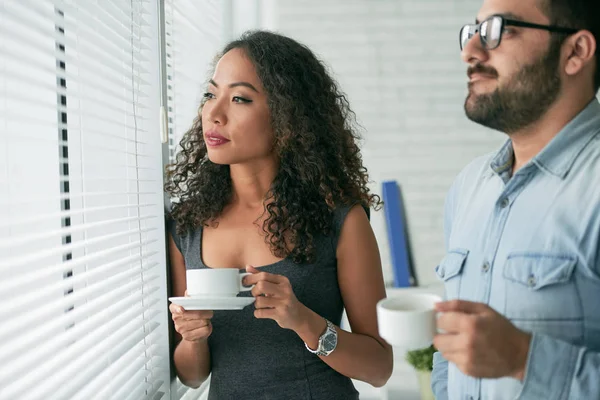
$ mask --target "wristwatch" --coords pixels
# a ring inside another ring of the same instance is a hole
[[[335,349],[337,345],[337,331],[334,324],[329,321],[330,320],[325,319],[327,326],[325,332],[319,337],[318,346],[316,350],[311,349],[305,342],[305,345],[308,351],[319,356],[327,356],[332,353]]]

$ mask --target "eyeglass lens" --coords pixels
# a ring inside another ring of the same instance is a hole
[[[495,16],[483,21],[478,25],[465,25],[460,32],[460,37],[461,51],[465,47],[469,40],[476,34],[479,28],[480,39],[482,44],[486,49],[491,50],[496,48],[499,46],[503,29],[503,21],[501,17],[497,16]]]

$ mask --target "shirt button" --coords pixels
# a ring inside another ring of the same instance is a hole
[[[482,267],[482,271],[484,272],[488,272],[490,268],[490,264],[487,262],[485,262]]]
[[[501,200],[500,205],[501,208],[506,208],[509,204],[510,203],[508,198],[505,198]]]
[[[534,275],[530,275],[527,282],[530,287],[534,287],[536,284],[536,280]]]

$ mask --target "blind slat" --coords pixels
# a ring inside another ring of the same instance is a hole
[[[151,394],[156,392],[157,386],[162,384],[162,380],[158,382],[144,382],[140,383],[137,387],[129,392],[127,392],[124,390],[119,391],[118,395],[124,395],[127,397],[114,397],[115,399],[120,398],[127,400],[136,400],[141,398],[148,399],[152,399]]]
[[[212,13],[207,10],[207,7],[198,8],[194,3],[187,2],[187,7],[182,1],[173,1],[168,3],[170,17],[172,24],[172,29],[176,31],[184,27],[186,31],[192,31],[198,36],[202,36],[204,37],[214,35],[211,31],[209,27],[219,24],[219,10],[215,7]],[[201,16],[205,23],[206,24],[198,24],[198,16]],[[203,27],[207,27],[204,29],[200,29]]]
[[[70,260],[57,264],[45,267],[42,269],[29,267],[27,271],[20,273],[17,277],[10,281],[11,283],[18,284],[24,281],[23,277],[29,274],[38,278],[51,277],[57,273],[57,272],[66,273],[77,268],[77,267],[84,266],[92,262],[96,262],[104,259],[108,256],[112,256],[126,251],[143,249],[147,245],[157,242],[157,239],[146,240],[148,239],[137,242],[115,246],[102,250],[97,251],[89,255],[79,257],[75,260]]]
[[[167,90],[170,125],[169,149],[172,163],[181,137],[191,126],[192,121],[197,117],[202,95],[206,88],[205,86],[213,56],[220,50],[223,43],[223,21],[224,3],[218,0],[198,2],[191,0],[165,0],[167,66],[167,74],[170,78],[169,85]],[[190,389],[177,381],[177,392],[172,394],[175,398],[192,400],[197,399],[206,392],[207,384],[196,390]],[[198,46],[201,46],[201,51],[197,51]]]
[[[94,151],[96,157],[99,157],[108,153],[121,156],[128,155],[134,156],[139,158],[138,162],[150,162],[154,159],[153,154],[147,154],[143,151],[136,150],[132,151],[112,148],[106,146],[95,144],[88,144],[84,141],[81,146],[82,147],[89,151]],[[60,145],[69,143],[70,142],[51,138],[39,138],[32,135],[23,134],[23,135],[13,142],[24,142],[28,140],[32,142],[50,144]],[[81,128],[77,128],[69,127],[69,131],[71,134],[79,132],[83,132]],[[27,125],[31,125],[35,120],[27,120]],[[124,131],[128,131],[126,127],[122,127]]]
[[[65,304],[73,309],[69,311],[59,310],[60,317],[51,318],[44,323],[44,315],[32,322],[33,318],[24,318],[16,323],[26,329],[18,344],[10,348],[3,349],[0,358],[3,364],[8,364],[13,357],[18,356],[20,352],[26,351],[29,346],[34,346],[36,350],[36,356],[49,355],[63,347],[71,341],[77,340],[77,336],[87,327],[88,331],[100,326],[106,319],[100,312],[116,303],[110,294],[100,296],[87,303],[73,308],[73,303]],[[137,297],[128,297],[140,284],[142,280],[132,280],[130,283],[118,285],[114,291],[114,295],[121,295],[122,299],[117,302],[120,306],[129,308],[134,307],[140,302],[141,298]],[[8,326],[0,335],[5,339],[10,338],[10,335],[20,334],[18,330]],[[27,326],[22,322],[26,321],[37,325],[35,330],[27,332]],[[48,337],[52,337],[56,339],[41,346],[36,345]],[[86,319],[86,312],[93,312],[92,316]],[[68,330],[72,326],[79,328],[74,331]],[[80,325],[81,321],[85,321],[85,325]]]
[[[75,77],[79,75],[69,73],[69,66],[77,66],[77,69],[97,73],[108,78],[114,79],[118,77],[141,84],[146,85],[150,84],[140,76],[126,76],[131,74],[131,67],[124,64],[131,61],[131,55],[121,51],[117,53],[111,52],[112,48],[100,46],[103,43],[91,42],[85,44],[85,57],[79,56],[72,56],[71,52],[81,46],[80,42],[83,38],[59,32],[55,29],[35,30],[12,24],[0,27],[0,34],[9,35],[19,39],[22,48],[13,47],[5,49],[6,54],[12,57],[6,61],[12,64],[30,62],[35,65],[37,61],[36,55],[43,54],[57,58],[67,63],[67,70],[54,69],[58,76],[66,79]],[[63,50],[48,46],[46,42],[41,42],[36,38],[30,36],[35,32],[46,39],[50,38],[63,45],[65,50]],[[141,67],[137,67],[136,72],[144,75],[150,72]],[[36,65],[44,71],[50,71],[52,66]],[[55,20],[55,25],[64,27],[64,23]],[[34,50],[35,54],[28,53],[23,50]],[[91,31],[94,36],[97,32]]]
[[[129,130],[134,130],[136,126],[123,125],[122,119],[108,118],[108,114],[104,114],[80,110],[70,106],[62,106],[39,100],[33,95],[24,92],[15,88],[14,90],[7,90],[6,93],[11,98],[11,102],[16,103],[26,103],[36,107],[40,110],[54,110],[59,112],[66,113],[74,118],[88,118],[101,120],[106,123],[111,123],[118,126],[120,129],[125,128]],[[85,100],[86,109],[88,108],[96,111],[101,106],[105,109],[114,111],[110,115],[129,119],[135,116],[138,121],[144,121],[148,119],[138,115],[127,109],[117,107],[114,103],[122,103],[125,101],[123,97],[116,99],[104,101],[99,101],[87,96],[75,100]],[[102,130],[86,127],[85,129],[86,133],[92,133],[105,137],[124,138],[121,136]],[[2,112],[1,116],[7,119],[11,119],[17,122],[22,119],[27,119],[26,113],[20,114],[13,112],[6,113]],[[67,96],[67,91],[57,90],[57,94]],[[70,128],[81,129],[71,124],[66,124],[66,128]],[[130,141],[141,143],[148,143],[140,140],[128,139]],[[47,85],[43,88],[51,90],[52,85]]]
[[[140,379],[129,381],[118,390],[114,392],[113,399],[121,399],[125,400],[130,399],[154,399],[155,394],[164,383],[155,376],[150,376],[144,381]],[[160,371],[159,367],[154,371]],[[137,387],[135,387],[135,383],[137,383]]]
[[[156,179],[146,179],[134,177],[90,177],[89,175],[82,181],[90,183],[101,181],[127,182],[129,181],[144,182],[156,182]],[[68,176],[61,176],[59,179],[60,182],[72,181],[72,177]],[[143,205],[137,205],[137,207],[142,207],[153,206],[156,204],[147,204]]]
[[[165,246],[159,108],[161,104],[159,0],[110,0],[96,1],[60,0],[0,0],[0,121],[2,157],[0,175],[0,302],[0,398],[65,399],[112,397],[115,392],[129,394],[143,388],[140,396],[155,399],[169,392],[168,316],[166,295]]]
[[[76,398],[86,399],[99,398],[109,399],[119,388],[123,388],[129,391],[133,390],[130,382],[134,384],[138,382],[147,381],[148,378],[152,371],[144,367],[150,360],[142,356],[145,349],[142,347],[141,354],[131,351],[109,366],[103,369],[102,374],[86,384],[83,390],[78,391],[75,395]],[[123,364],[120,371],[113,367]]]
[[[146,331],[141,330],[137,321],[133,319],[128,323],[122,320],[122,325],[112,323],[98,330],[99,332],[103,332],[106,336],[92,335],[97,342],[86,340],[87,347],[77,346],[80,342],[75,343],[67,350],[52,358],[38,367],[34,367],[34,372],[25,375],[22,379],[16,380],[14,385],[9,386],[5,392],[9,395],[21,393],[25,390],[33,398],[44,399],[47,394],[57,392],[61,387],[65,387],[70,380],[83,375],[80,371],[87,365],[95,367],[94,371],[98,368],[96,360],[102,355],[113,358],[121,355],[134,344],[140,341],[158,325],[153,322],[148,322],[142,326]],[[34,383],[45,377],[48,373],[52,375],[52,380],[45,380],[45,385],[35,385]],[[139,313],[144,311],[136,308],[131,310]],[[76,346],[78,353],[72,351]],[[106,330],[109,326],[113,330]]]
[[[134,34],[144,32],[144,29],[140,29],[147,25],[143,19],[137,20],[129,20],[127,26],[116,21],[106,13],[104,7],[96,6],[93,3],[86,7],[81,7],[78,3],[76,7],[64,2],[65,24],[65,31],[68,31],[71,26],[74,31],[80,31],[82,37],[86,37],[86,34],[90,34],[96,42],[101,42],[103,37],[107,43],[112,43],[113,50],[111,54],[120,50],[130,48],[132,44],[131,41],[132,34],[131,29],[131,24],[136,28]],[[147,48],[139,41],[134,39],[135,44],[142,48]]]
[[[6,208],[17,205],[28,205],[41,204],[50,201],[59,201],[68,199],[72,200],[86,198],[96,198],[102,196],[110,196],[114,197],[123,196],[151,195],[156,193],[154,192],[118,191],[99,191],[97,192],[90,192],[70,193],[52,196],[42,199],[25,199],[17,201],[7,202],[9,201],[0,201],[0,213]],[[117,167],[122,165],[116,164]],[[144,167],[136,167],[140,169]],[[59,160],[63,160],[60,157]]]
[[[83,209],[70,210],[46,214],[38,215],[26,218],[19,216],[13,216],[12,221],[9,216],[8,221],[0,221],[0,228],[8,228],[11,226],[16,226],[39,222],[45,220],[58,220],[84,214],[88,215],[100,212],[119,210],[131,208],[139,208],[155,206],[155,204],[150,204],[143,205],[131,204],[111,205],[95,207],[90,207]]]
[[[142,331],[138,328],[137,333],[122,340],[117,334],[114,343],[114,347],[106,348],[106,352],[100,357],[90,358],[87,364],[82,363],[80,369],[70,368],[64,372],[63,384],[58,385],[55,395],[59,398],[72,398],[79,388],[91,381],[106,367],[106,365],[112,363],[131,352],[135,352],[140,355],[152,349],[144,345],[138,346],[137,344],[142,341],[152,333],[158,326],[156,323],[150,322],[145,324]],[[145,378],[148,374],[145,373],[138,377],[139,381],[145,382]],[[75,376],[69,375],[76,372]]]
[[[96,55],[97,60],[103,65],[112,64],[123,77],[132,72],[124,67],[123,64],[118,64],[113,61],[117,57],[123,62],[131,62],[131,58],[114,41],[108,38],[112,35],[106,32],[102,33],[91,26],[98,26],[98,19],[93,19],[89,21],[81,17],[74,26],[67,20],[55,13],[47,15],[46,24],[41,25],[36,21],[29,19],[26,14],[18,12],[14,9],[5,8],[4,10],[7,15],[9,24],[0,28],[2,34],[10,35],[19,40],[19,43],[37,51],[44,52],[48,54],[60,56],[62,51],[44,46],[30,37],[31,33],[35,33],[41,37],[52,38],[64,44],[67,48],[76,46],[82,38],[87,38],[85,49],[87,54]],[[17,60],[21,57],[30,57],[27,52],[20,51],[15,55]],[[122,39],[128,40],[127,45],[131,46],[130,31]],[[147,73],[148,71],[138,64],[137,66],[140,73]],[[133,50],[139,52],[147,49],[146,45]],[[56,26],[64,28],[66,33],[62,33],[57,30]],[[69,28],[76,32],[76,36],[69,33]],[[69,58],[69,61],[80,61],[76,58]],[[146,61],[140,54],[139,61]],[[137,79],[140,77],[132,76],[130,78]],[[134,47],[138,42],[133,42]],[[85,22],[90,22],[90,26]],[[25,35],[23,31],[29,34]]]
[[[159,356],[155,355],[162,353],[157,344],[152,344],[141,354],[131,351],[110,365],[83,387],[83,389],[77,393],[76,397],[84,399],[89,399],[95,397],[101,399],[107,399],[114,395],[120,388],[127,388],[131,390],[132,383],[136,383],[140,381],[147,380],[152,373],[153,368],[160,366],[161,361]],[[153,343],[161,338],[153,333],[149,337],[149,342]],[[142,372],[143,376],[134,376]]]
[[[97,245],[118,238],[125,238],[134,235],[139,235],[150,232],[155,230],[155,228],[151,228],[135,229],[127,231],[122,231],[98,237],[99,238],[88,239],[65,245],[36,252],[36,253],[23,256],[18,256],[11,259],[10,257],[5,261],[0,264],[0,269],[18,266],[26,264],[34,265],[50,257],[60,255],[65,255],[73,252],[79,249],[83,249],[88,248],[93,245]],[[15,280],[10,280],[11,283],[16,285]],[[90,256],[93,256],[97,253],[91,253]],[[112,254],[115,251],[109,250]]]
[[[80,233],[85,231],[102,227],[106,227],[117,224],[141,222],[152,217],[149,216],[143,217],[139,217],[134,217],[108,219],[97,222],[85,223],[81,225],[73,225],[54,230],[30,234],[28,233],[24,235],[11,237],[0,242],[0,249],[9,249],[19,246],[28,245],[34,241],[36,241]],[[10,205],[0,205],[0,207],[10,207]]]
[[[10,389],[20,393],[20,387],[27,387],[49,375],[53,377],[53,384],[56,378],[55,372],[63,366],[67,368],[72,368],[72,363],[96,357],[115,344],[118,339],[114,335],[121,329],[128,328],[120,335],[123,339],[141,327],[144,321],[142,316],[156,301],[142,307],[140,294],[134,294],[124,301],[122,300],[114,304],[124,303],[128,308],[119,310],[117,307],[111,306],[95,315],[96,319],[90,323],[87,319],[75,325],[64,333],[56,336],[42,345],[36,347],[36,351],[20,357],[4,367],[0,367],[0,380],[4,382],[12,382],[6,389],[6,394],[12,393]],[[140,324],[135,319],[141,319]]]
[[[12,314],[18,313],[19,317],[13,319],[13,323],[0,329],[0,338],[18,332],[18,328],[24,328],[29,324],[35,323],[36,318],[43,319],[44,313],[51,314],[57,314],[67,309],[73,304],[81,304],[88,297],[92,300],[99,296],[103,290],[107,292],[126,289],[120,287],[126,284],[130,285],[132,280],[138,275],[143,274],[159,263],[153,262],[144,263],[144,261],[149,260],[155,253],[144,255],[132,255],[72,276],[59,280],[40,289],[39,294],[36,298],[21,296],[9,301],[1,312],[2,318],[7,318]],[[34,306],[42,300],[51,298],[50,294],[56,293],[60,291],[66,293],[76,285],[86,284],[67,296],[63,296],[44,302],[45,309],[41,310]],[[70,322],[66,318],[76,319],[88,307],[94,306],[93,301],[87,301],[82,306],[77,308],[76,312],[61,316],[67,326]],[[106,275],[111,272],[115,275],[100,282],[93,282],[97,277]],[[42,324],[38,323],[36,333],[42,332]],[[124,268],[137,262],[141,264],[136,267]],[[54,326],[60,326],[59,321],[53,321],[54,325],[50,325],[49,329]],[[15,289],[10,288],[13,293],[19,293],[19,287]],[[34,312],[26,312],[35,308]],[[87,279],[92,282],[87,284]]]
[[[39,361],[44,356],[50,356],[71,342],[75,341],[81,336],[101,327],[108,318],[104,313],[108,310],[119,312],[117,305],[127,310],[135,308],[145,299],[152,305],[157,300],[150,295],[156,291],[158,287],[147,286],[148,293],[131,296],[132,291],[141,286],[141,280],[134,280],[115,289],[114,295],[121,295],[122,299],[116,300],[111,294],[103,295],[92,301],[76,307],[69,311],[62,312],[60,317],[53,318],[44,324],[40,324],[39,329],[26,333],[16,346],[2,350],[0,357],[3,365],[9,365],[12,357],[19,355],[19,351],[26,352],[28,345],[36,348],[35,356]],[[9,335],[20,334],[16,329],[10,329],[14,332],[2,332],[1,337],[10,339]],[[23,368],[34,362],[26,358],[18,360],[24,363]],[[86,319],[85,312],[95,312]],[[146,281],[150,282],[157,277],[149,277]],[[51,341],[43,341],[49,337],[53,337]],[[37,322],[43,321],[44,316]]]

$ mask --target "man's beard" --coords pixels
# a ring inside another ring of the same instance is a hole
[[[504,84],[491,93],[478,95],[470,91],[465,103],[466,114],[469,119],[484,126],[510,134],[529,126],[542,118],[557,98],[561,89],[560,77],[558,73],[561,45],[557,41],[552,41],[548,52],[533,64],[525,66]],[[498,75],[494,69],[480,65],[476,65],[470,68],[469,72],[480,72]]]

